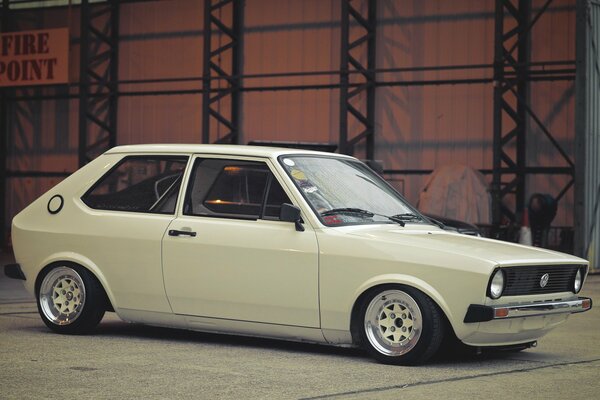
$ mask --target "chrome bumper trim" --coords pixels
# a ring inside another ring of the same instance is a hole
[[[514,305],[508,305],[488,306],[472,304],[469,307],[464,319],[464,323],[472,323],[513,318],[541,316],[547,315],[569,313],[578,313],[587,311],[592,308],[592,298],[581,297],[571,300],[529,303]]]
[[[501,319],[547,315],[565,313],[575,313],[584,312],[591,309],[592,303],[590,298],[579,298],[575,300],[526,304],[502,306],[496,306],[492,307],[494,311],[494,319]],[[507,316],[503,316],[503,310],[508,310]]]

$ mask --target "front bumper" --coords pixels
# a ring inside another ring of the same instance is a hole
[[[472,304],[469,307],[464,319],[464,323],[472,323],[483,322],[513,318],[528,317],[547,316],[545,315],[585,312],[592,308],[592,298],[580,297],[572,300],[528,303],[523,304],[488,306]]]

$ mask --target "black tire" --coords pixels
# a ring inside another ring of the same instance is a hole
[[[104,316],[106,308],[106,295],[103,288],[94,276],[86,269],[73,263],[64,262],[55,264],[45,270],[39,279],[36,291],[36,298],[39,313],[44,323],[53,331],[63,334],[85,334],[91,332],[98,324]]]
[[[403,365],[416,365],[424,363],[432,357],[439,348],[443,338],[445,329],[444,319],[441,312],[437,306],[428,296],[413,288],[401,285],[386,285],[375,289],[365,296],[359,308],[353,330],[358,336],[360,343],[367,352],[378,361],[386,364]]]

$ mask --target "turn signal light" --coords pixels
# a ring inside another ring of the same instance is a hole
[[[497,318],[503,318],[508,316],[509,312],[508,308],[499,308],[494,310],[494,317]]]
[[[582,301],[582,308],[586,310],[590,308],[591,308],[591,301],[590,299],[586,299]]]

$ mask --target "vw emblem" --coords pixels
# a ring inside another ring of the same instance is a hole
[[[547,273],[543,275],[540,280],[540,284],[539,282],[541,288],[544,288],[547,284],[549,280],[549,274]]]

